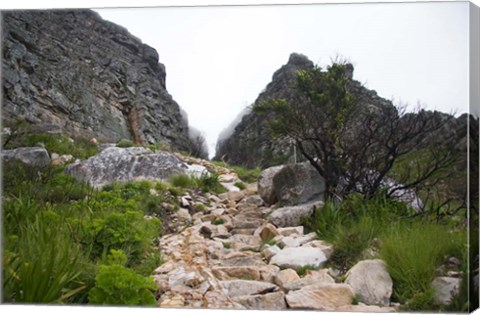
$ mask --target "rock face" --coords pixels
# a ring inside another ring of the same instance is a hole
[[[241,165],[249,168],[260,166],[263,168],[274,165],[283,164],[291,154],[291,146],[287,145],[284,139],[272,140],[268,128],[266,128],[268,117],[262,117],[251,112],[243,117],[240,122],[235,128],[234,132],[227,139],[219,139],[217,146],[215,159],[221,160],[236,165]],[[297,70],[303,70],[312,69],[314,65],[306,56],[294,53],[290,55],[288,63],[275,72],[271,81],[267,86],[264,92],[260,94],[255,103],[259,103],[270,98],[278,98],[293,99],[292,88],[295,82],[296,74]]]
[[[148,149],[140,147],[121,148],[115,147],[110,147],[102,151],[98,154],[82,162],[78,161],[70,165],[66,168],[66,172],[70,175],[82,181],[87,182],[94,187],[101,187],[107,184],[115,181],[124,182],[135,180],[165,180],[171,175],[177,173],[186,172],[188,169],[187,165],[183,163],[173,154],[166,152],[158,151],[154,153]]]
[[[122,27],[103,20],[95,12],[87,10],[50,10],[46,11],[14,11],[2,12],[2,47],[3,106],[2,111],[4,127],[23,117],[38,130],[48,132],[63,132],[75,137],[94,137],[103,142],[116,142],[123,138],[146,143],[166,142],[176,149],[187,150],[190,145],[187,122],[181,117],[180,108],[166,90],[165,67],[158,62],[159,57],[155,49],[144,44]]]
[[[350,285],[359,296],[360,301],[366,304],[371,305],[388,306],[390,303],[390,297],[392,293],[393,286],[393,282],[386,268],[385,264],[382,260],[376,259],[374,260],[365,260],[359,262],[348,271],[345,283]]]
[[[3,150],[1,153],[2,158],[6,161],[10,161],[15,160],[20,161],[28,165],[35,166],[41,166],[39,167],[50,165],[51,161],[50,157],[46,149],[42,147],[24,147],[11,150]]]
[[[235,128],[233,133],[227,139],[219,139],[215,158],[233,164],[252,168],[258,166],[264,168],[275,165],[283,164],[288,161],[293,163],[294,159],[294,154],[293,147],[287,139],[272,139],[268,126],[269,116],[261,116],[253,112],[249,112],[242,119]],[[313,68],[314,64],[304,55],[294,53],[289,56],[288,63],[275,72],[271,81],[267,86],[264,92],[261,93],[254,103],[257,104],[271,98],[276,99],[284,99],[294,103],[298,97],[295,92],[296,74],[297,70],[308,70]],[[359,100],[360,104],[364,105],[379,106],[391,106],[391,102],[379,97],[375,91],[364,88],[360,82],[353,80],[353,66],[350,65],[350,72],[349,89]],[[297,158],[301,158],[300,154],[297,151]]]

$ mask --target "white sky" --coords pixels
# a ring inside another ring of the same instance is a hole
[[[287,62],[290,52],[303,53],[315,63],[326,66],[337,55],[347,58],[355,65],[354,78],[366,84],[368,88],[376,90],[381,97],[415,105],[419,102],[429,108],[449,112],[455,110],[459,113],[467,112],[468,105],[468,3],[456,3],[344,4],[327,4],[283,6],[129,8],[107,9],[96,10],[103,18],[124,26],[134,35],[157,50],[167,72],[167,90],[188,114],[190,124],[204,132],[212,155],[218,135],[237,115],[244,107],[251,104],[270,81],[274,71]]]

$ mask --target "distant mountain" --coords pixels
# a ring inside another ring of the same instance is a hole
[[[248,167],[265,167],[284,163],[293,160],[294,151],[293,147],[287,139],[272,139],[268,127],[268,121],[273,117],[269,116],[261,116],[254,112],[249,111],[240,121],[229,136],[229,137],[218,139],[215,159],[224,161],[233,164]],[[295,84],[296,80],[296,74],[298,70],[304,70],[313,69],[314,65],[306,56],[296,53],[292,53],[289,58],[288,63],[275,72],[271,81],[263,92],[256,98],[255,105],[268,99],[283,98],[295,104],[296,98]],[[353,93],[358,101],[358,106],[394,106],[391,102],[378,96],[376,92],[365,88],[360,82],[353,80],[353,65],[347,64],[350,78],[349,85],[350,92]],[[298,153],[297,158],[301,158]]]

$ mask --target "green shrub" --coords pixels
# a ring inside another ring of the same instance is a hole
[[[394,281],[394,296],[402,303],[408,303],[408,307],[413,310],[423,310],[432,309],[432,303],[433,292],[430,284],[434,278],[436,267],[441,264],[446,256],[454,255],[460,257],[466,244],[466,240],[463,234],[456,232],[450,232],[449,229],[442,225],[419,221],[411,223],[407,222],[401,222],[383,235],[380,252],[382,259],[386,262],[388,270]]]
[[[43,145],[49,153],[57,153],[61,155],[66,154],[70,154],[76,158],[85,159],[98,153],[98,149],[96,145],[92,144],[89,140],[80,138],[74,140],[64,135],[56,135],[44,133],[29,132],[20,135],[11,140],[4,148],[9,149],[20,147],[29,147]]]
[[[223,193],[227,191],[227,189],[221,185],[218,178],[219,178],[218,174],[212,173],[214,174],[207,175],[203,175],[199,178],[195,179],[198,188],[199,188],[204,192]]]
[[[101,218],[95,218],[84,225],[84,229],[86,237],[84,243],[92,246],[91,257],[99,257],[113,249],[119,250],[120,249],[124,251],[132,261],[128,263],[136,263],[149,248],[151,240],[160,234],[159,228],[161,222],[157,219],[145,220],[142,213],[138,211],[128,211],[124,213],[116,212],[112,212]]]
[[[18,229],[18,237],[12,238],[9,234],[9,242],[5,243],[3,259],[4,263],[3,284],[3,301],[8,302],[37,303],[61,303],[70,301],[77,294],[86,289],[86,285],[81,282],[85,255],[79,246],[71,241],[67,225],[48,221],[37,214],[34,220],[23,221]]]
[[[233,185],[235,186],[241,190],[243,190],[247,188],[247,186],[242,182],[237,182]]]
[[[318,267],[310,266],[306,265],[308,266],[304,266],[297,269],[296,271],[299,276],[302,277],[306,275],[308,270],[317,270],[320,268]]]
[[[196,188],[197,186],[195,179],[186,174],[182,173],[178,174],[176,174],[169,177],[168,182],[175,187],[186,188]]]
[[[91,195],[93,190],[88,184],[79,182],[74,178],[64,173],[64,168],[61,166],[52,166],[42,167],[30,166],[17,161],[12,161],[3,163],[3,173],[4,195],[13,196],[27,195],[41,202],[59,203],[83,199]]]
[[[256,182],[262,170],[258,167],[253,169],[246,169],[242,167],[238,166],[232,166],[232,168],[237,174],[241,180],[247,183],[251,183]]]
[[[89,295],[89,303],[99,305],[103,304],[112,305],[125,305],[152,306],[156,305],[155,294],[156,286],[152,278],[146,278],[138,274],[132,270],[119,265],[101,265],[95,280],[95,287],[90,290]]]
[[[224,220],[222,218],[218,218],[213,220],[212,219],[211,224],[216,225],[220,225],[224,223]]]
[[[135,146],[135,144],[132,140],[126,139],[122,139],[118,142],[117,142],[116,146],[122,148],[126,148]]]

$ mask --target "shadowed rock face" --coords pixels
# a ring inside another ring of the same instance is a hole
[[[131,139],[137,142],[153,143],[163,141],[178,149],[184,150],[189,146],[187,122],[182,119],[179,106],[166,91],[164,66],[158,62],[158,53],[119,26],[101,19],[98,14],[88,10],[51,10],[47,11],[11,11],[2,13],[3,49],[2,73],[3,81],[3,124],[7,125],[22,116],[40,131],[63,131],[74,137],[94,137],[102,141],[115,142],[123,138]]]

